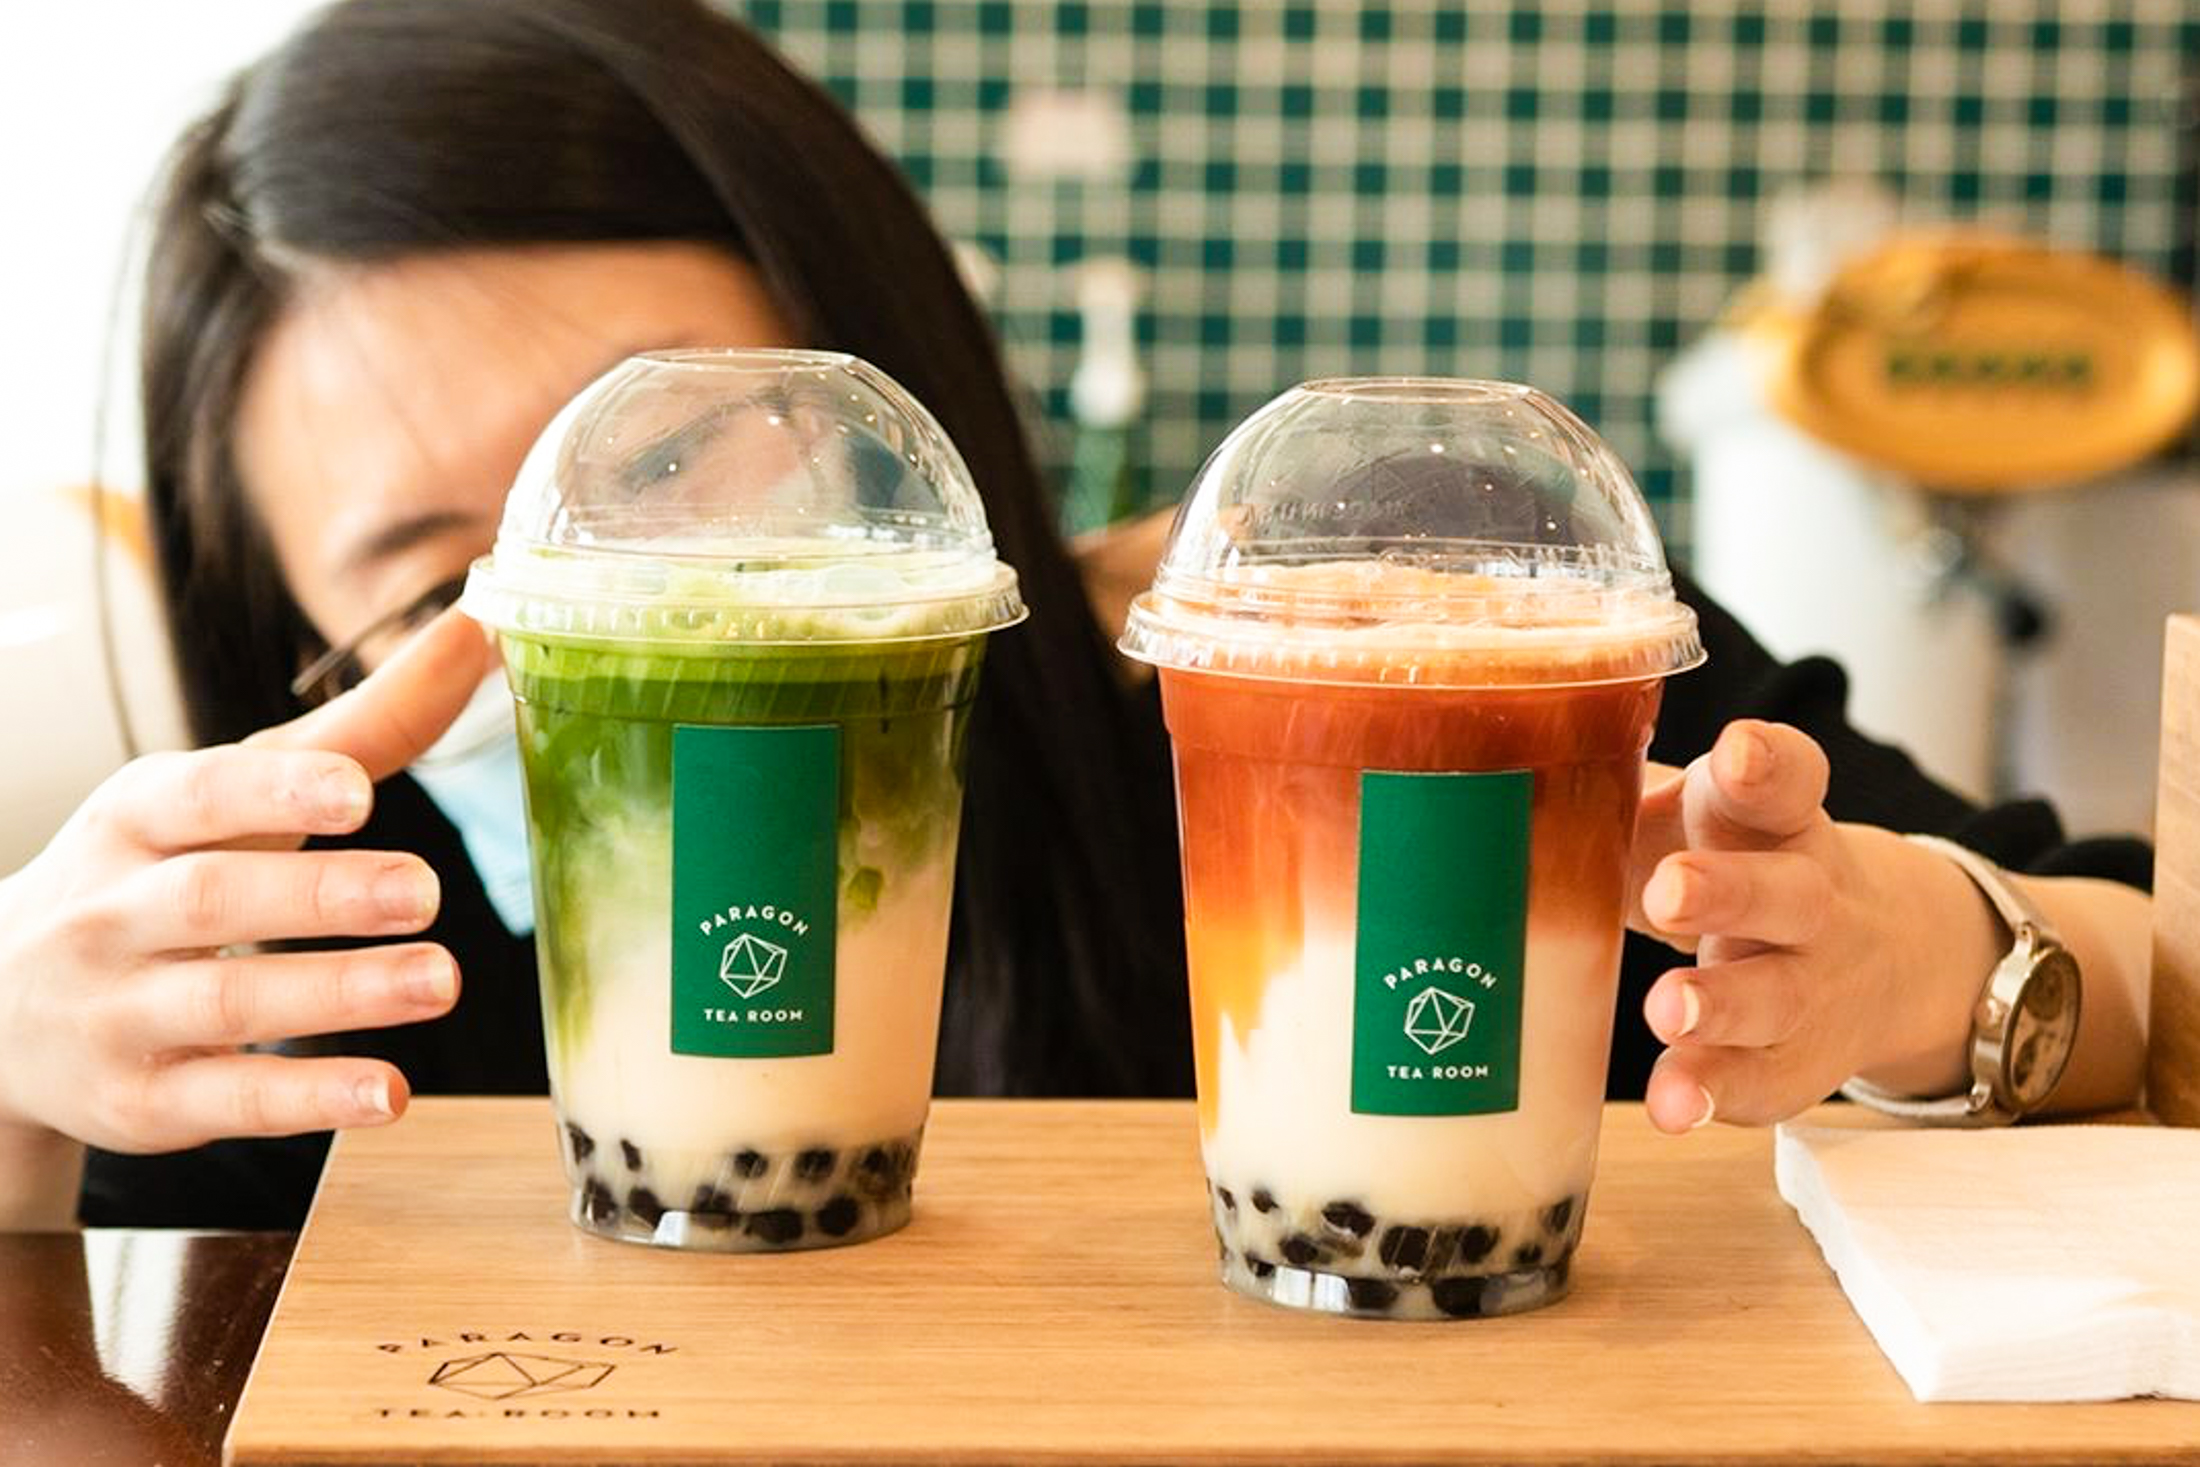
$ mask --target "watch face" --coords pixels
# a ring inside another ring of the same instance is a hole
[[[2074,1047],[2079,1011],[2078,972],[2073,958],[2058,948],[2043,953],[2020,994],[2009,1028],[2004,1060],[2010,1096],[2019,1112],[2028,1111],[2042,1103],[2058,1082]]]

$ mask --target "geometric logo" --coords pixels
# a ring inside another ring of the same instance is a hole
[[[563,1390],[593,1390],[616,1368],[595,1359],[551,1359],[546,1355],[514,1355],[508,1350],[493,1350],[487,1354],[443,1361],[426,1383],[489,1401],[509,1401],[515,1397],[547,1397]]]
[[[493,1401],[590,1389],[600,1384],[616,1368],[614,1364],[560,1359],[501,1351],[440,1363],[428,1384]]]
[[[784,976],[787,954],[786,948],[747,934],[743,934],[730,941],[722,953],[719,976],[739,998],[750,999],[779,983]]]
[[[1414,996],[1407,1005],[1404,1017],[1405,1035],[1427,1054],[1433,1055],[1465,1040],[1474,1012],[1474,1003],[1432,986]]]

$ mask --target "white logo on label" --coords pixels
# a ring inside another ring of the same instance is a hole
[[[750,999],[778,984],[784,976],[787,954],[786,948],[749,934],[741,934],[729,942],[723,950],[719,977],[741,999]]]
[[[1474,1003],[1441,989],[1431,987],[1414,996],[1407,1005],[1404,1018],[1404,1034],[1426,1053],[1433,1056],[1466,1039],[1474,1012]]]

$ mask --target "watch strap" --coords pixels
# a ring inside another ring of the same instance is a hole
[[[1912,843],[1933,851],[1959,866],[1991,904],[2008,929],[2013,944],[2021,939],[2021,930],[2027,926],[2044,939],[2060,944],[2060,940],[2043,913],[2009,878],[2008,873],[1986,858],[1952,841],[1931,835],[1913,834],[1906,837]]]
[[[1982,985],[1978,1006],[1983,1010],[2007,957],[2036,942],[2062,945],[2045,916],[1992,861],[1952,841],[1926,834],[1910,834],[1905,838],[1957,864],[1989,902],[2009,933],[2010,950],[1990,969]],[[1997,1101],[1991,1082],[1975,1074],[1970,1086],[1953,1094],[1933,1097],[1906,1097],[1852,1076],[1838,1092],[1850,1100],[1901,1118],[1950,1124],[1999,1125],[2015,1120],[2015,1114]]]
[[[1995,1104],[1990,1089],[1975,1084],[1969,1091],[1940,1097],[1920,1098],[1903,1096],[1853,1077],[1840,1086],[1839,1093],[1849,1100],[1900,1118],[1948,1124],[1992,1125],[2005,1123],[2015,1117]]]

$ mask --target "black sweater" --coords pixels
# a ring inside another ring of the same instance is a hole
[[[2151,852],[2132,838],[2068,842],[2050,806],[2030,799],[1981,810],[1929,779],[1905,754],[1859,735],[1845,720],[1846,676],[1827,659],[1778,664],[1731,617],[1684,581],[1681,592],[1698,613],[1710,661],[1668,685],[1651,753],[1659,761],[1681,765],[1706,750],[1729,721],[1749,716],[1793,724],[1824,746],[1833,769],[1828,809],[1838,819],[1948,836],[2010,868],[2039,874],[2099,876],[2145,888],[2151,879]],[[398,1063],[417,1093],[541,1094],[547,1091],[533,942],[511,937],[494,915],[453,830],[417,786],[401,776],[382,785],[371,822],[350,842],[368,848],[416,850],[443,874],[444,906],[426,937],[451,949],[466,977],[454,1012],[434,1022],[344,1037],[340,1049]],[[303,1218],[328,1142],[322,1134],[268,1141],[229,1141],[162,1157],[91,1154],[80,1210],[85,1225],[296,1228]],[[1659,1047],[1640,1016],[1648,985],[1682,959],[1669,948],[1631,933],[1626,940],[1608,1092],[1613,1098],[1640,1098]]]

